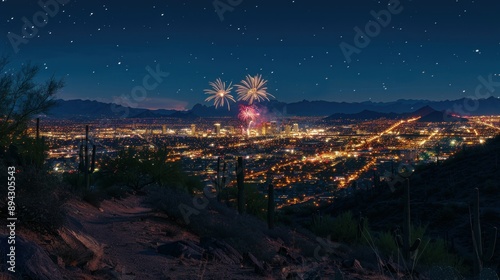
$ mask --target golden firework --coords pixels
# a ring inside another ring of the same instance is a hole
[[[269,100],[269,96],[274,98],[274,96],[268,93],[266,85],[267,81],[263,79],[261,75],[258,74],[253,77],[249,75],[247,75],[246,79],[241,81],[241,84],[237,85],[238,100],[246,101],[251,105],[254,101],[259,102],[265,100]]]
[[[214,82],[210,82],[209,85],[213,88],[211,89],[205,89],[205,94],[209,94],[212,95],[205,99],[205,101],[209,101],[214,100],[214,104],[216,108],[219,106],[224,106],[225,102],[227,105],[229,111],[230,109],[230,105],[229,101],[232,100],[230,101],[236,102],[232,95],[230,93],[232,89],[232,83],[230,83],[226,88],[226,83],[224,82],[219,78]]]

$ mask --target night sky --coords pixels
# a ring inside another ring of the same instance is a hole
[[[474,95],[474,89],[480,84],[478,77],[492,75],[494,81],[500,81],[500,0],[459,0],[419,1],[399,0],[389,5],[390,1],[352,0],[347,1],[273,0],[218,0],[218,5],[229,9],[221,14],[215,11],[213,0],[169,1],[144,0],[134,1],[58,0],[66,3],[47,15],[47,22],[43,24],[42,8],[36,0],[0,0],[0,15],[1,53],[10,56],[13,68],[29,60],[42,66],[40,78],[45,79],[51,76],[64,77],[67,86],[57,95],[60,99],[88,99],[110,102],[121,96],[131,96],[132,88],[143,85],[143,78],[148,75],[147,67],[169,73],[148,81],[147,98],[132,105],[145,108],[188,109],[197,103],[207,104],[203,90],[209,88],[208,83],[219,78],[228,82],[238,83],[248,75],[261,74],[268,82],[268,91],[280,101],[291,102],[303,100],[351,101],[391,101],[399,99],[425,99],[434,100],[455,99]],[[399,8],[399,13],[392,14],[388,25],[377,30],[373,29],[369,44],[360,48],[347,59],[340,48],[342,42],[356,48],[354,27],[362,29],[375,18],[370,13]],[[23,30],[23,16],[33,23],[33,15],[38,15],[39,26],[35,36],[22,38]],[[17,52],[10,41],[17,37]],[[500,87],[492,95],[500,96]]]

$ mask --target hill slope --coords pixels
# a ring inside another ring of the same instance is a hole
[[[27,279],[142,279],[331,279],[341,272],[345,279],[365,279],[388,279],[367,268],[349,266],[348,246],[330,242],[330,245],[339,248],[338,252],[328,254],[312,236],[280,227],[269,231],[263,222],[247,215],[239,215],[233,210],[210,200],[209,206],[190,216],[190,220],[179,219],[178,205],[193,205],[193,197],[166,190],[152,190],[148,196],[132,196],[119,200],[105,200],[98,209],[78,199],[70,199],[66,204],[67,220],[56,236],[40,235],[26,231],[18,232],[18,239],[24,241],[17,246],[20,251],[33,250],[38,253],[33,257],[28,255],[20,272]],[[0,269],[0,279],[11,279],[8,273]],[[0,236],[3,241],[7,233],[0,228]],[[323,259],[316,258],[315,252],[320,252]],[[165,214],[165,209],[173,214]]]
[[[492,244],[493,240],[494,227],[500,228],[500,154],[500,137],[496,137],[482,146],[467,148],[446,161],[438,165],[434,164],[418,167],[410,179],[411,201],[411,218],[413,224],[428,226],[428,231],[432,236],[442,238],[448,241],[450,246],[461,256],[470,261],[472,257],[472,242],[469,211],[469,207],[475,196],[475,188],[479,188],[483,244]],[[360,213],[368,218],[372,227],[379,230],[390,230],[403,225],[402,183],[396,183],[396,191],[390,192],[388,184],[366,191],[359,191],[351,197],[338,198],[333,205],[323,211],[335,216],[342,212],[349,211]],[[497,247],[491,264],[499,263],[500,259],[500,251]]]

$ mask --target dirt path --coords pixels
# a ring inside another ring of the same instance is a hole
[[[233,279],[255,279],[256,274],[252,274],[251,269],[243,269],[238,266],[230,267],[226,265],[222,266],[211,262],[187,259],[180,259],[158,254],[156,250],[157,246],[169,242],[180,240],[190,240],[198,242],[198,238],[168,220],[167,216],[156,213],[142,204],[142,197],[131,196],[122,200],[104,201],[99,210],[83,202],[72,202],[69,215],[73,217],[80,222],[84,232],[88,234],[105,247],[102,263],[111,269],[112,278],[119,279],[221,279],[222,274],[226,274]]]

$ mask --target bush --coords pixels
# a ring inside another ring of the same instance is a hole
[[[313,218],[313,222],[311,227],[311,231],[317,235],[323,237],[327,237],[331,232],[334,226],[334,218],[330,216],[314,216]]]
[[[382,232],[378,233],[376,238],[375,241],[375,245],[379,252],[383,254],[384,256],[394,258],[392,259],[397,258],[398,251],[398,247],[396,243],[395,239],[392,233],[387,231],[386,232]]]
[[[378,238],[376,240],[375,244],[379,251],[388,257],[392,257],[392,258],[396,259],[401,256],[400,250],[397,245],[394,233],[390,232],[383,232],[378,234]],[[410,233],[411,237],[410,244],[413,244],[417,238],[421,238],[422,242],[419,248],[420,252],[425,244],[425,240],[423,238],[426,228],[424,227],[417,227],[411,226]],[[401,233],[396,233],[399,234]]]
[[[255,185],[249,185],[245,187],[246,212],[247,213],[253,215],[263,220],[265,220],[267,216],[268,200],[257,189]]]
[[[333,233],[333,238],[339,241],[344,242],[356,242],[358,235],[358,221],[354,220],[351,212],[345,212],[337,217],[334,224]]]
[[[315,217],[313,221],[312,230],[315,234],[324,237],[330,236],[332,240],[348,243],[354,243],[361,242],[362,240],[359,235],[359,222],[353,218],[352,213],[349,211],[339,215],[338,217],[334,218],[330,216],[320,217]],[[367,221],[364,221],[364,225],[365,230],[368,230],[367,225]]]
[[[239,215],[235,209],[231,209],[220,203],[214,198],[209,198],[198,196],[194,198],[185,191],[173,188],[163,187],[152,187],[149,191],[147,201],[153,209],[161,211],[167,214],[170,218],[188,229],[188,230],[201,237],[211,237],[216,239],[225,241],[236,249],[239,253],[250,252],[259,259],[269,261],[276,252],[266,244],[267,225],[256,217],[247,214]]]
[[[91,190],[86,188],[83,175],[78,173],[63,173],[63,181],[69,186],[69,190],[76,196],[93,206],[97,208],[100,207],[100,204],[105,198],[110,197],[107,190],[111,190],[112,187],[107,188],[109,189],[104,190],[100,188],[95,188]]]
[[[420,246],[424,246],[420,250],[420,252],[417,260],[419,264],[431,266],[436,265],[442,265],[447,266],[460,267],[462,263],[461,259],[455,255],[449,252],[445,242],[443,239],[438,239],[430,240],[426,238],[425,243]]]
[[[69,194],[61,187],[61,182],[57,177],[38,170],[32,167],[25,167],[21,169],[18,169],[15,175],[16,181],[16,195],[14,201],[16,205],[16,215],[19,226],[29,230],[41,233],[55,233],[63,224],[65,215],[62,207]],[[0,196],[7,197],[7,188],[2,188]],[[4,176],[0,176],[3,182],[7,181]],[[2,163],[2,170],[6,170]],[[3,209],[4,206],[0,205]]]
[[[439,265],[459,267],[462,262],[457,256],[449,252],[444,240],[440,239],[431,239],[425,235],[426,227],[421,226],[417,227],[411,226],[411,245],[418,237],[422,240],[417,253],[415,262],[417,265],[430,266]],[[378,234],[375,243],[377,249],[386,257],[395,259],[399,259],[402,257],[401,252],[396,243],[394,235],[389,232],[383,232]]]

